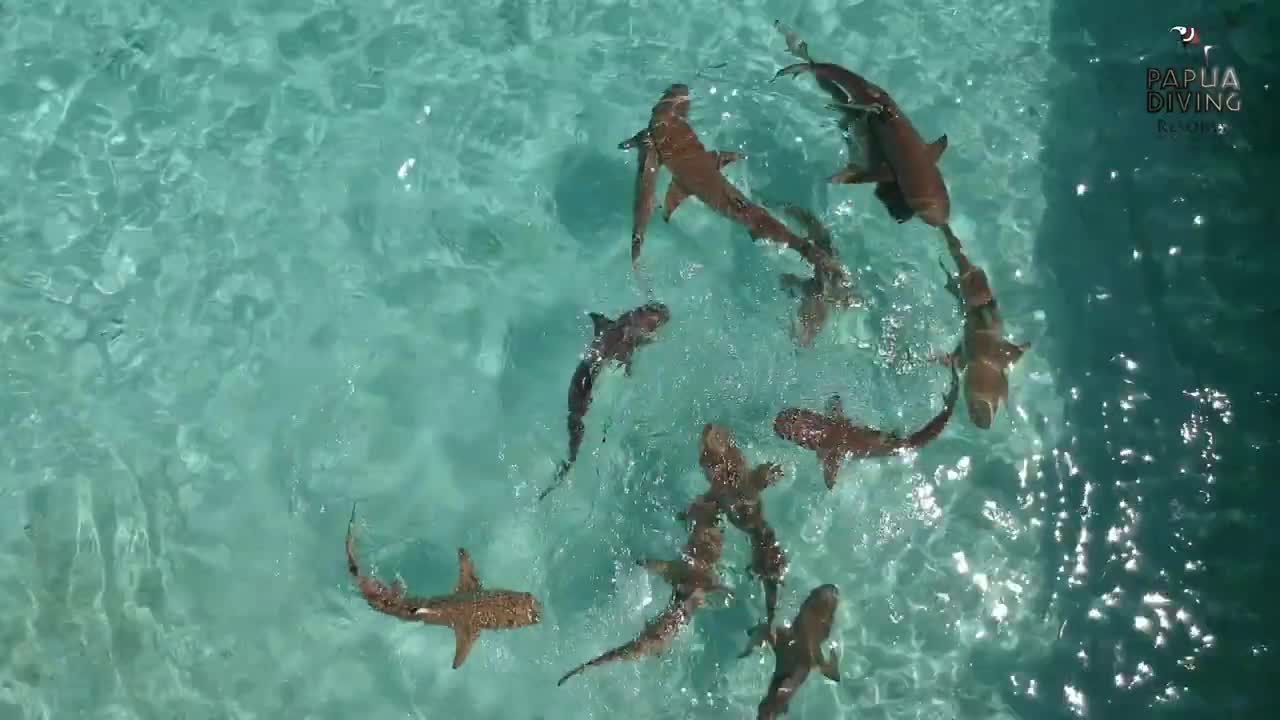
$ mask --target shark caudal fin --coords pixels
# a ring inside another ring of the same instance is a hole
[[[558,467],[552,482],[549,486],[540,493],[537,500],[541,501],[546,498],[548,494],[563,484],[572,466],[571,461],[562,461]]]
[[[358,580],[360,577],[360,572],[355,548],[354,533],[354,529],[357,503],[353,501],[353,505],[349,520],[345,544],[348,570],[352,577]]]
[[[774,28],[783,35],[787,48],[788,52],[798,58],[804,61],[805,65],[811,66],[814,64],[808,50],[807,43],[794,32],[782,24],[780,20],[775,20]],[[775,79],[783,74],[780,72]]]
[[[963,245],[952,229],[949,224],[944,224],[940,228],[949,251],[954,255],[959,252],[963,252]]]
[[[775,81],[781,77],[790,76],[797,76],[805,73],[814,71],[814,67],[812,63],[806,62],[802,62],[786,66],[777,71],[773,79]]]
[[[948,368],[951,375],[951,384],[947,394],[944,399],[944,407],[938,414],[923,427],[913,433],[902,443],[902,447],[920,448],[935,439],[941,434],[952,415],[958,400],[960,388],[959,373],[955,363],[949,363]]]
[[[621,150],[631,150],[648,143],[650,138],[649,130],[647,128],[637,132],[636,134],[626,140],[619,143],[618,148]]]
[[[748,642],[746,648],[739,654],[739,658],[746,658],[761,647],[773,644],[776,633],[777,632],[773,626],[766,622],[754,626],[747,631],[748,637]]]

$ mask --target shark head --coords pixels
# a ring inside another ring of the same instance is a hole
[[[688,114],[690,101],[690,88],[686,85],[678,83],[672,85],[665,91],[657,106],[679,117],[686,118]]]
[[[813,590],[803,603],[801,612],[806,608],[810,608],[811,612],[819,613],[828,618],[832,618],[838,605],[840,596],[838,588],[833,584],[824,584]]]
[[[540,603],[534,595],[526,593],[522,593],[525,597],[525,602],[521,608],[523,616],[523,620],[529,624],[540,624],[542,609]]]
[[[970,391],[966,393],[966,402],[969,418],[974,425],[981,429],[990,429],[998,409],[999,401],[985,393],[974,392],[970,383]]]
[[[806,628],[806,633],[811,634],[815,640],[821,642],[827,637],[834,622],[835,613],[839,603],[839,590],[834,584],[825,584],[813,589],[802,604],[797,616],[797,625]]]
[[[670,320],[670,312],[666,305],[661,303],[650,303],[636,309],[632,318],[635,330],[638,334],[647,336],[655,333]]]
[[[732,435],[728,428],[713,423],[709,423],[704,426],[702,437],[702,445],[704,453],[713,453],[719,457],[737,448]]]
[[[794,408],[783,409],[775,418],[774,425],[775,433],[781,438],[806,448],[815,448],[820,446],[826,434],[830,420],[821,414],[808,409]]]
[[[975,362],[966,370],[965,385],[965,399],[969,418],[974,425],[981,429],[989,429],[992,425],[1002,402],[1008,396],[1008,380],[1005,367],[994,361]]]

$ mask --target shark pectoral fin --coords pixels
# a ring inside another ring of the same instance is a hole
[[[767,639],[770,645],[776,648],[780,647],[784,647],[794,640],[792,627],[772,627]]]
[[[839,672],[839,654],[833,649],[820,663],[819,668],[823,675],[832,681],[837,683],[840,681]]]
[[[790,273],[784,273],[780,275],[780,287],[794,297],[799,293],[803,293],[810,279]]]
[[[759,648],[768,644],[773,644],[774,640],[775,632],[772,626],[767,623],[763,623],[750,628],[747,632],[749,637],[747,646],[739,656],[739,659],[747,657]]]
[[[734,600],[735,596],[732,590],[721,583],[717,582],[710,589],[711,592],[722,596],[722,606],[726,608],[730,607]]]
[[[593,325],[593,335],[599,336],[609,329],[615,322],[603,314],[596,312],[589,312],[588,315]]]
[[[948,146],[948,136],[944,134],[932,143],[928,145],[929,156],[932,162],[936,164]]]
[[[1007,341],[1003,341],[1001,348],[1005,367],[1015,365],[1030,347],[1030,342],[1026,342],[1021,344],[1017,344]]]
[[[637,562],[638,565],[643,567],[650,572],[662,578],[674,587],[680,584],[684,575],[683,571],[684,567],[682,564],[674,561],[664,560],[642,559]]]
[[[819,452],[819,456],[823,469],[824,480],[829,490],[834,489],[836,482],[844,457],[844,453],[834,450],[823,450]]]
[[[452,667],[457,670],[465,661],[475,642],[479,636],[479,629],[467,624],[459,624],[454,627],[456,641],[455,654]]]
[[[649,143],[649,131],[647,128],[638,132],[630,138],[618,144],[619,149],[624,150],[628,150],[636,148]]]
[[[458,548],[459,570],[459,576],[456,585],[454,589],[454,593],[462,593],[477,592],[483,588],[477,576],[472,562],[468,552],[462,548]]]
[[[964,362],[962,351],[962,347],[958,346],[955,350],[934,353],[930,357],[930,362],[937,363],[944,367],[950,368],[954,370],[963,368]]]
[[[673,178],[670,183],[664,201],[663,216],[664,222],[669,220],[672,215],[679,206],[689,195],[688,191]]]
[[[825,106],[829,109],[871,115],[877,115],[885,111],[885,107],[876,103],[865,104],[849,102],[851,103],[829,103]]]
[[[827,402],[827,408],[828,414],[838,417],[844,417],[844,410],[841,396],[837,393],[833,393],[829,398]]]
[[[872,168],[866,168],[856,165],[850,165],[844,169],[832,175],[829,179],[830,184],[856,184],[892,182],[896,179],[891,168],[886,164],[882,163]]]
[[[758,465],[751,471],[750,476],[751,485],[760,492],[773,484],[782,476],[782,467],[774,463],[766,462]]]
[[[776,72],[772,82],[782,77],[789,76],[795,76],[806,72],[810,72],[814,71],[814,67],[812,63],[808,62],[802,62],[786,66]]]
[[[716,156],[718,168],[722,169],[728,165],[743,158],[743,154],[733,151],[716,151],[712,154]]]

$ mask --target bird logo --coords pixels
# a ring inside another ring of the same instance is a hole
[[[1184,47],[1195,45],[1200,45],[1201,41],[1199,33],[1197,29],[1193,27],[1181,26],[1175,26],[1170,28],[1170,32],[1174,32],[1178,33],[1180,42]]]

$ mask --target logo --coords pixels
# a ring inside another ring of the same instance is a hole
[[[1178,33],[1180,42],[1184,47],[1192,45],[1197,45],[1201,44],[1199,33],[1196,28],[1184,26],[1174,26],[1169,31]]]
[[[1210,64],[1210,52],[1216,46],[1203,43],[1201,35],[1196,27],[1175,25],[1169,31],[1177,36],[1180,48],[1200,47],[1203,51],[1203,63],[1193,66],[1146,67],[1147,112],[1153,114],[1196,114],[1238,112],[1242,110],[1240,78],[1234,67]],[[1160,120],[1163,129],[1167,121]],[[1206,126],[1217,126],[1210,122]]]

